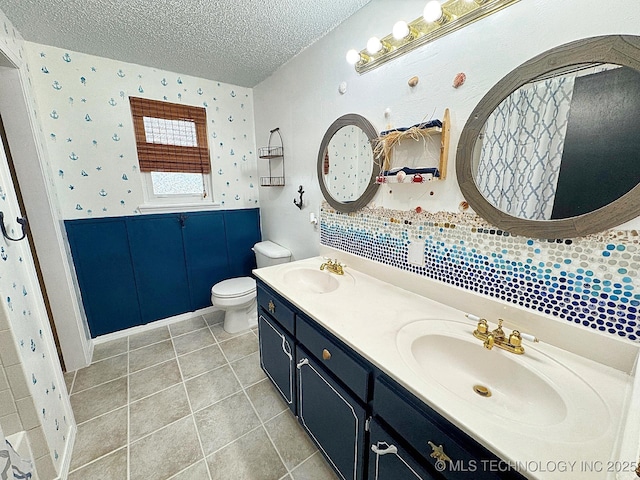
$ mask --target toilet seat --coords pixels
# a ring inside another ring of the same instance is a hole
[[[255,295],[256,289],[256,280],[250,277],[236,277],[238,278],[233,278],[222,281],[214,285],[211,289],[212,296],[228,299],[242,297],[249,295]]]

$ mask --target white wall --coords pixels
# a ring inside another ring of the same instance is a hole
[[[269,129],[279,126],[285,140],[285,160],[287,164],[287,186],[280,189],[260,189],[264,236],[290,248],[297,259],[318,254],[320,233],[308,223],[309,211],[318,212],[322,199],[316,175],[316,158],[323,134],[334,120],[345,113],[358,113],[369,119],[378,130],[411,125],[432,117],[441,118],[444,108],[450,108],[452,122],[448,177],[444,182],[428,184],[431,197],[423,186],[406,186],[413,189],[389,194],[387,188],[380,188],[373,202],[378,206],[408,210],[420,205],[424,210],[455,212],[463,199],[455,179],[455,153],[460,134],[470,113],[482,97],[495,83],[520,64],[542,52],[561,44],[582,38],[613,33],[640,34],[640,4],[635,0],[618,0],[613,9],[595,0],[523,0],[492,16],[419,48],[370,72],[360,75],[345,61],[345,53],[349,48],[363,49],[369,36],[387,36],[396,20],[411,21],[421,15],[426,0],[374,0],[325,37],[290,61],[254,89],[256,136],[258,145],[266,141]],[[300,183],[304,186],[306,205],[301,212],[291,202]],[[451,85],[457,72],[464,72],[467,77],[466,83],[456,90]],[[413,89],[406,84],[413,75],[419,76],[419,84]],[[338,85],[345,80],[349,88],[344,96],[339,94]],[[640,223],[637,219],[621,228],[637,228]],[[392,109],[389,121],[383,116],[386,108]]]

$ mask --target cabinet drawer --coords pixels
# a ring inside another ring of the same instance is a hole
[[[424,459],[435,467],[438,460],[431,456],[434,446],[442,446],[444,452],[452,461],[441,475],[448,479],[469,479],[469,470],[473,468],[473,478],[477,480],[518,479],[525,478],[514,472],[503,472],[491,471],[483,465],[495,465],[491,462],[482,462],[482,460],[499,460],[495,456],[419,400],[408,393],[399,394],[393,383],[385,378],[376,378],[374,389],[374,414],[380,417]]]
[[[296,334],[298,340],[311,354],[317,358],[322,365],[336,376],[363,401],[367,403],[370,378],[370,370],[365,366],[345,347],[339,345],[338,341],[330,338],[328,333],[322,332],[316,327],[312,325],[312,321],[299,314],[296,318]]]
[[[260,309],[278,321],[290,334],[294,335],[295,315],[288,302],[274,292],[260,284],[257,285],[257,300],[259,308]]]
[[[436,476],[428,471],[423,464],[417,460],[401,446],[400,440],[395,437],[385,429],[376,421],[372,419],[370,427],[370,442],[368,480],[438,480]]]

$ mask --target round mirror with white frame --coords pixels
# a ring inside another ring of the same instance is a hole
[[[463,130],[458,147],[456,166],[459,184],[466,199],[478,214],[498,227],[512,233],[540,238],[567,238],[583,236],[617,226],[640,215],[640,168],[636,165],[640,156],[640,36],[607,36],[581,40],[552,49],[523,64],[507,75],[486,94],[472,113]]]
[[[317,172],[320,188],[327,202],[335,209],[342,212],[353,212],[365,206],[374,196],[378,186],[375,182],[375,177],[379,168],[374,157],[374,146],[377,136],[376,130],[368,120],[358,114],[347,114],[334,121],[328,129],[322,140],[318,155],[317,166]]]

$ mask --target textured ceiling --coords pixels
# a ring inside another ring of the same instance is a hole
[[[0,8],[26,40],[71,50],[248,87],[253,87],[294,56],[331,30],[371,0],[68,0],[0,0]]]

